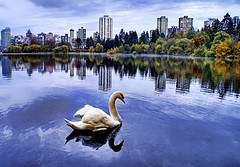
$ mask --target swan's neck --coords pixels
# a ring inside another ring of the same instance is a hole
[[[111,96],[109,102],[109,108],[110,114],[113,119],[117,121],[122,122],[121,118],[116,109],[115,103],[117,99],[117,97],[113,96]]]

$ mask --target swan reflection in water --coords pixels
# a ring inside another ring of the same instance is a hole
[[[119,126],[111,130],[99,132],[86,131],[86,130],[81,131],[77,130],[73,130],[66,138],[66,140],[65,144],[66,144],[70,141],[75,139],[75,142],[82,142],[82,145],[86,146],[91,147],[97,150],[108,142],[109,147],[115,152],[120,152],[124,143],[124,140],[123,140],[118,144],[115,145],[115,139],[117,135],[117,134],[120,130],[121,126]]]

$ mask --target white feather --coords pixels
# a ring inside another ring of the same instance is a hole
[[[68,126],[69,126],[74,129],[79,130],[91,130],[93,131],[106,130],[106,129],[115,127],[121,124],[120,119],[121,121],[121,119],[115,107],[115,102],[117,98],[123,98],[123,94],[120,92],[115,92],[110,98],[109,102],[109,106],[111,114],[111,116],[106,113],[102,110],[89,105],[86,105],[82,108],[77,111],[74,115],[74,117],[77,117],[81,119],[80,121],[70,121],[66,119],[65,120]]]

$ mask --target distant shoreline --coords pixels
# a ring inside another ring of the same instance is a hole
[[[102,55],[107,55],[107,53],[98,53],[82,52],[69,52],[65,54],[63,53],[46,52],[45,52],[35,52],[31,53],[0,53],[1,56],[5,56],[3,55],[9,56],[16,55],[14,56],[21,55],[19,56],[30,55],[76,55],[87,54]]]
[[[64,55],[71,55],[75,56],[79,55],[86,55],[103,56],[126,56],[143,57],[159,57],[172,58],[176,58],[193,59],[215,59],[215,57],[204,57],[180,55],[168,55],[150,54],[130,54],[118,53],[114,54],[100,53],[80,52],[69,52],[66,54],[62,54],[64,53],[57,54],[53,52],[39,52],[37,53],[0,53],[0,56],[39,56],[37,55],[42,56],[59,55],[59,56]]]

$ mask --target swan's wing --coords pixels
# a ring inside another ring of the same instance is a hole
[[[111,117],[102,110],[97,108],[93,108],[95,109],[91,109],[91,111],[86,112],[82,118],[82,122],[88,124],[89,124],[95,127],[96,128],[109,128],[113,126],[113,121]]]
[[[77,117],[82,118],[85,114],[86,113],[90,111],[95,109],[96,108],[89,105],[85,105],[85,106],[77,111],[74,115],[74,117]]]

